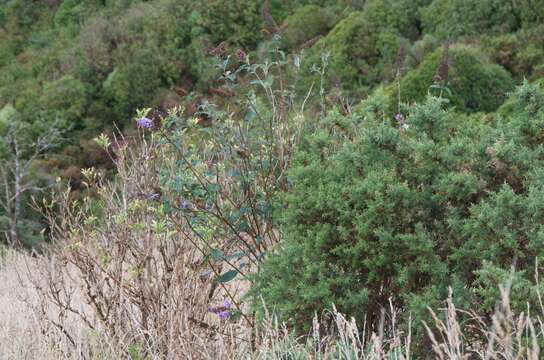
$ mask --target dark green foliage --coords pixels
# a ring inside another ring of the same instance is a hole
[[[198,23],[203,29],[205,33],[209,35],[209,39],[216,45],[223,41],[227,40],[236,45],[247,47],[254,47],[261,38],[262,34],[261,31],[263,27],[260,12],[260,1],[252,0],[230,1],[226,2],[221,0],[212,0],[203,2],[194,2],[193,5],[199,14]]]
[[[371,20],[362,12],[354,12],[338,23],[327,36],[318,42],[312,49],[307,64],[316,64],[322,67],[320,59],[323,53],[330,54],[327,68],[328,82],[338,83],[343,89],[359,93],[365,93],[372,87],[390,76],[395,57],[401,38],[395,30],[390,30],[382,25]]]
[[[499,65],[491,63],[483,53],[476,48],[463,45],[450,46],[448,59],[443,59],[443,49],[438,49],[424,58],[423,62],[400,79],[400,85],[401,103],[422,102],[429,93],[436,95],[440,94],[440,89],[433,87],[438,82],[435,78],[441,62],[447,60],[448,68],[448,75],[446,81],[439,84],[446,86],[442,91],[442,96],[448,100],[449,106],[454,106],[457,111],[464,112],[491,112],[497,109],[504,101],[508,92],[514,88],[514,82],[510,74]],[[391,117],[397,112],[398,92],[397,84],[393,83],[387,87],[386,92],[388,99],[388,113]]]
[[[43,94],[40,100],[43,111],[39,114],[45,122],[51,122],[57,119],[61,120],[68,127],[81,128],[81,121],[86,109],[86,105],[87,101],[86,96],[85,85],[80,81],[69,75],[65,75],[59,79],[49,83],[46,83],[43,87]]]
[[[503,66],[518,79],[524,78],[531,79],[544,76],[544,38],[542,35],[544,31],[544,25],[541,25],[533,27],[525,28],[517,32],[493,37],[484,37],[482,40],[483,45],[491,55],[492,60]]]
[[[366,3],[362,11],[351,13],[334,27],[325,38],[321,40],[311,49],[307,63],[322,66],[320,59],[323,53],[330,53],[327,75],[327,82],[335,84],[349,93],[360,95],[365,94],[380,82],[391,80],[395,71],[395,60],[400,44],[405,43],[407,39],[417,39],[420,35],[418,9],[427,4],[427,0],[413,1],[399,1],[377,0]],[[312,76],[312,80],[316,81],[318,76]]]
[[[334,25],[334,15],[330,10],[314,5],[308,5],[299,9],[292,15],[285,19],[286,27],[282,35],[282,37],[289,49],[294,49],[307,41],[324,34]]]
[[[544,2],[537,0],[520,0],[515,2],[515,11],[522,25],[541,24],[544,20]]]
[[[519,24],[515,12],[515,6],[513,1],[495,0],[435,0],[427,7],[422,10],[422,21],[424,30],[429,33],[433,33],[442,38],[455,38],[465,35],[480,35],[484,33],[502,33],[514,31],[518,28]]]
[[[108,76],[103,85],[105,95],[113,101],[114,106],[117,116],[121,117],[137,107],[143,106],[154,94],[160,86],[159,67],[155,56],[152,49],[131,49],[132,55],[127,63],[118,65]]]
[[[478,310],[482,315],[492,314],[499,285],[510,278],[510,269],[514,264],[512,302],[519,311],[524,311],[526,302],[537,303],[533,273],[535,259],[544,255],[543,223],[544,219],[544,163],[542,155],[542,128],[544,124],[544,91],[526,83],[512,96],[516,115],[506,118],[480,120],[444,110],[444,100],[432,97],[411,108],[406,121],[408,129],[400,129],[379,117],[368,117],[358,125],[351,125],[348,136],[335,125],[346,121],[330,121],[305,138],[290,174],[291,188],[281,200],[286,205],[277,209],[283,223],[284,240],[275,253],[270,255],[259,273],[255,294],[263,297],[265,302],[302,331],[309,328],[313,314],[334,304],[339,310],[362,321],[366,319],[372,327],[379,325],[381,308],[390,299],[406,316],[410,313],[418,335],[422,334],[419,320],[427,319],[427,306],[436,307],[447,294],[447,287],[452,287],[456,305]],[[379,99],[374,102],[376,111],[380,106]]]
[[[421,34],[420,21],[420,9],[430,3],[430,0],[371,0],[366,3],[363,11],[368,20],[375,24],[379,25],[384,28],[394,29],[405,37],[413,40],[418,38]]]
[[[56,27],[65,27],[69,25],[78,25],[83,22],[87,13],[88,9],[87,7],[95,1],[69,0],[63,0],[59,6],[55,14],[54,20]]]
[[[434,0],[425,8],[421,10],[422,23],[425,32],[434,34],[442,38],[456,38],[460,36],[480,36],[484,34],[503,34],[516,31],[523,26],[542,23],[544,15],[544,5],[543,1],[524,0],[520,1],[490,0]]]
[[[351,11],[358,10],[363,10],[365,2],[357,0],[269,0],[270,10],[270,14],[278,24],[283,23],[287,17],[294,14],[298,9],[309,5],[313,5],[329,9],[339,16],[344,17],[348,15]]]

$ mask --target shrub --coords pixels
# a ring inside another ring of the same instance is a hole
[[[299,9],[285,20],[287,27],[283,34],[283,39],[289,49],[293,49],[307,41],[324,34],[334,25],[334,16],[330,11],[321,7],[314,5],[308,5]]]
[[[70,75],[65,75],[59,79],[45,84],[43,87],[43,94],[40,100],[42,110],[41,114],[47,122],[51,122],[58,118],[63,120],[69,126],[74,126],[77,128],[85,112],[87,103],[85,86],[82,82]]]
[[[541,35],[544,31],[544,25],[525,28],[517,32],[493,37],[482,37],[483,46],[491,55],[492,60],[506,68],[510,72],[518,79],[528,78],[529,79],[544,75],[544,40]]]
[[[330,33],[313,47],[309,55],[308,64],[319,64],[319,57],[324,53],[330,53],[330,58],[328,66],[328,80],[348,91],[359,95],[366,94],[380,82],[391,79],[394,71],[394,65],[400,44],[405,42],[405,38],[415,39],[419,37],[419,16],[418,9],[427,2],[426,0],[410,1],[385,1],[377,0],[366,3],[362,11],[353,12],[337,24]],[[310,79],[316,80],[315,76]]]
[[[261,38],[261,31],[263,27],[260,12],[259,2],[252,0],[233,1],[229,2],[213,0],[205,2],[195,2],[193,6],[199,14],[199,24],[204,30],[213,44],[218,44],[223,41],[227,41],[238,46],[250,47],[254,47]]]
[[[368,20],[383,27],[393,29],[397,31],[405,37],[415,40],[420,36],[420,17],[419,10],[430,2],[429,0],[371,0],[366,3],[363,11]]]
[[[503,33],[517,30],[519,25],[513,3],[499,0],[436,0],[430,3],[427,7],[421,9],[421,16],[423,28],[425,32],[434,34],[441,38],[455,38],[466,35],[479,35],[487,33]]]
[[[449,105],[454,107],[458,112],[493,112],[505,101],[508,92],[514,88],[514,82],[510,74],[499,65],[491,63],[484,54],[476,48],[458,44],[449,47],[447,59],[443,56],[444,49],[439,49],[428,55],[419,66],[405,74],[400,80],[400,100],[405,103],[422,102],[430,91],[437,96],[439,92],[432,88],[436,82],[435,78],[441,62],[446,62],[448,66],[446,85],[447,90],[442,92],[442,96],[448,99]],[[388,108],[386,112],[391,116],[397,112],[398,92],[397,83],[386,86],[385,93],[388,98]]]
[[[364,120],[355,131],[358,135],[353,140],[335,138],[335,127],[322,126],[303,141],[289,178],[292,187],[281,199],[284,205],[277,210],[283,224],[283,241],[277,251],[268,257],[260,271],[254,293],[300,330],[309,330],[312,314],[335,304],[339,310],[362,321],[364,315],[371,331],[380,327],[381,307],[391,299],[393,306],[412,314],[417,334],[421,334],[420,320],[426,318],[427,306],[434,306],[445,296],[447,287],[451,285],[457,304],[464,308],[472,304],[480,315],[489,315],[493,309],[494,289],[512,275],[514,292],[512,302],[518,310],[528,302],[537,304],[536,288],[531,270],[537,257],[544,255],[542,236],[544,185],[542,174],[544,163],[541,156],[541,128],[544,124],[544,92],[526,83],[515,95],[516,116],[489,124],[473,121],[443,110],[443,100],[430,96],[424,103],[413,106],[406,120],[408,127],[394,127],[378,118]]]
[[[133,112],[136,107],[141,106],[157,91],[161,84],[157,55],[150,47],[146,49],[131,49],[132,55],[126,63],[117,65],[113,71],[108,76],[103,85],[104,91],[107,97],[113,101],[117,116],[124,117]]]
[[[389,75],[401,38],[395,30],[391,30],[370,20],[361,12],[354,12],[338,23],[327,36],[322,39],[312,48],[307,64],[318,64],[323,53],[330,53],[327,72],[330,81],[337,83],[344,89],[354,92],[364,93]],[[310,79],[316,79],[312,75]],[[308,73],[312,71],[307,68]]]
[[[520,19],[523,25],[536,24],[542,24],[544,17],[544,4],[542,1],[524,0],[516,2],[516,6],[515,10],[517,15]]]

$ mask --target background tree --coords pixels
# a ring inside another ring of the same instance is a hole
[[[5,233],[7,243],[12,246],[29,245],[32,241],[31,237],[21,235],[30,232],[28,226],[32,227],[31,219],[24,219],[30,209],[27,195],[40,192],[53,185],[53,182],[46,183],[40,182],[34,173],[35,169],[33,165],[58,143],[60,139],[60,131],[53,125],[37,137],[33,136],[29,124],[20,121],[20,116],[14,108],[8,105],[0,111],[0,184],[1,188],[0,197],[0,206],[3,213],[3,223],[6,228],[0,230]]]

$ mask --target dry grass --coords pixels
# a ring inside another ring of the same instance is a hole
[[[416,358],[410,353],[411,341],[410,334],[399,331],[394,326],[383,333],[390,334],[387,338],[379,334],[369,335],[352,320],[335,311],[328,315],[333,319],[333,329],[322,329],[322,323],[315,319],[313,331],[308,336],[296,338],[289,330],[272,316],[268,316],[264,324],[254,331],[240,322],[229,322],[221,323],[210,314],[204,315],[203,320],[218,327],[215,331],[205,331],[187,319],[194,316],[194,309],[189,307],[175,313],[181,319],[168,318],[171,323],[181,322],[186,327],[181,335],[176,337],[177,343],[170,342],[168,351],[158,351],[154,344],[160,339],[150,339],[148,344],[137,346],[130,342],[120,343],[112,338],[107,329],[97,327],[93,330],[79,315],[64,311],[49,298],[40,298],[34,280],[49,271],[45,267],[52,266],[49,260],[30,256],[12,251],[3,254],[0,270],[0,359],[236,359],[391,359],[404,360]],[[439,313],[432,312],[435,323],[426,325],[432,345],[433,359],[520,359],[535,360],[540,358],[539,340],[542,341],[543,327],[539,315],[513,314],[508,299],[508,288],[503,288],[494,317],[488,322],[470,313],[471,322],[460,324],[458,319],[461,311],[456,309],[450,298],[446,300],[446,308]],[[83,296],[75,291],[71,305],[91,316],[92,308]],[[476,343],[467,343],[464,333],[468,330],[481,333],[480,341]],[[127,337],[134,329],[135,325],[127,324]],[[143,340],[144,329],[140,328],[141,333],[134,338]],[[395,318],[395,309],[390,309],[391,316]],[[252,336],[254,347],[250,346]]]
[[[28,276],[29,274],[38,277],[42,270],[36,258],[13,251],[7,251],[0,261],[0,359],[49,359],[84,358],[91,348],[96,349],[103,347],[101,351],[106,352],[106,344],[93,343],[93,337],[83,323],[74,317],[65,319],[64,324],[70,335],[69,339],[56,325],[61,313],[52,313],[49,321],[45,321],[44,315],[41,311],[43,300]]]

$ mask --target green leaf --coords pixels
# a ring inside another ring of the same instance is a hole
[[[238,252],[236,252],[230,255],[222,257],[226,260],[236,260],[241,258],[247,255],[245,254],[247,253],[240,251]]]
[[[238,272],[235,270],[230,270],[225,273],[217,277],[216,280],[219,283],[226,283],[232,280],[237,276]]]
[[[212,259],[217,260],[221,260],[223,258],[221,250],[217,249],[215,249],[211,251],[210,255]]]

